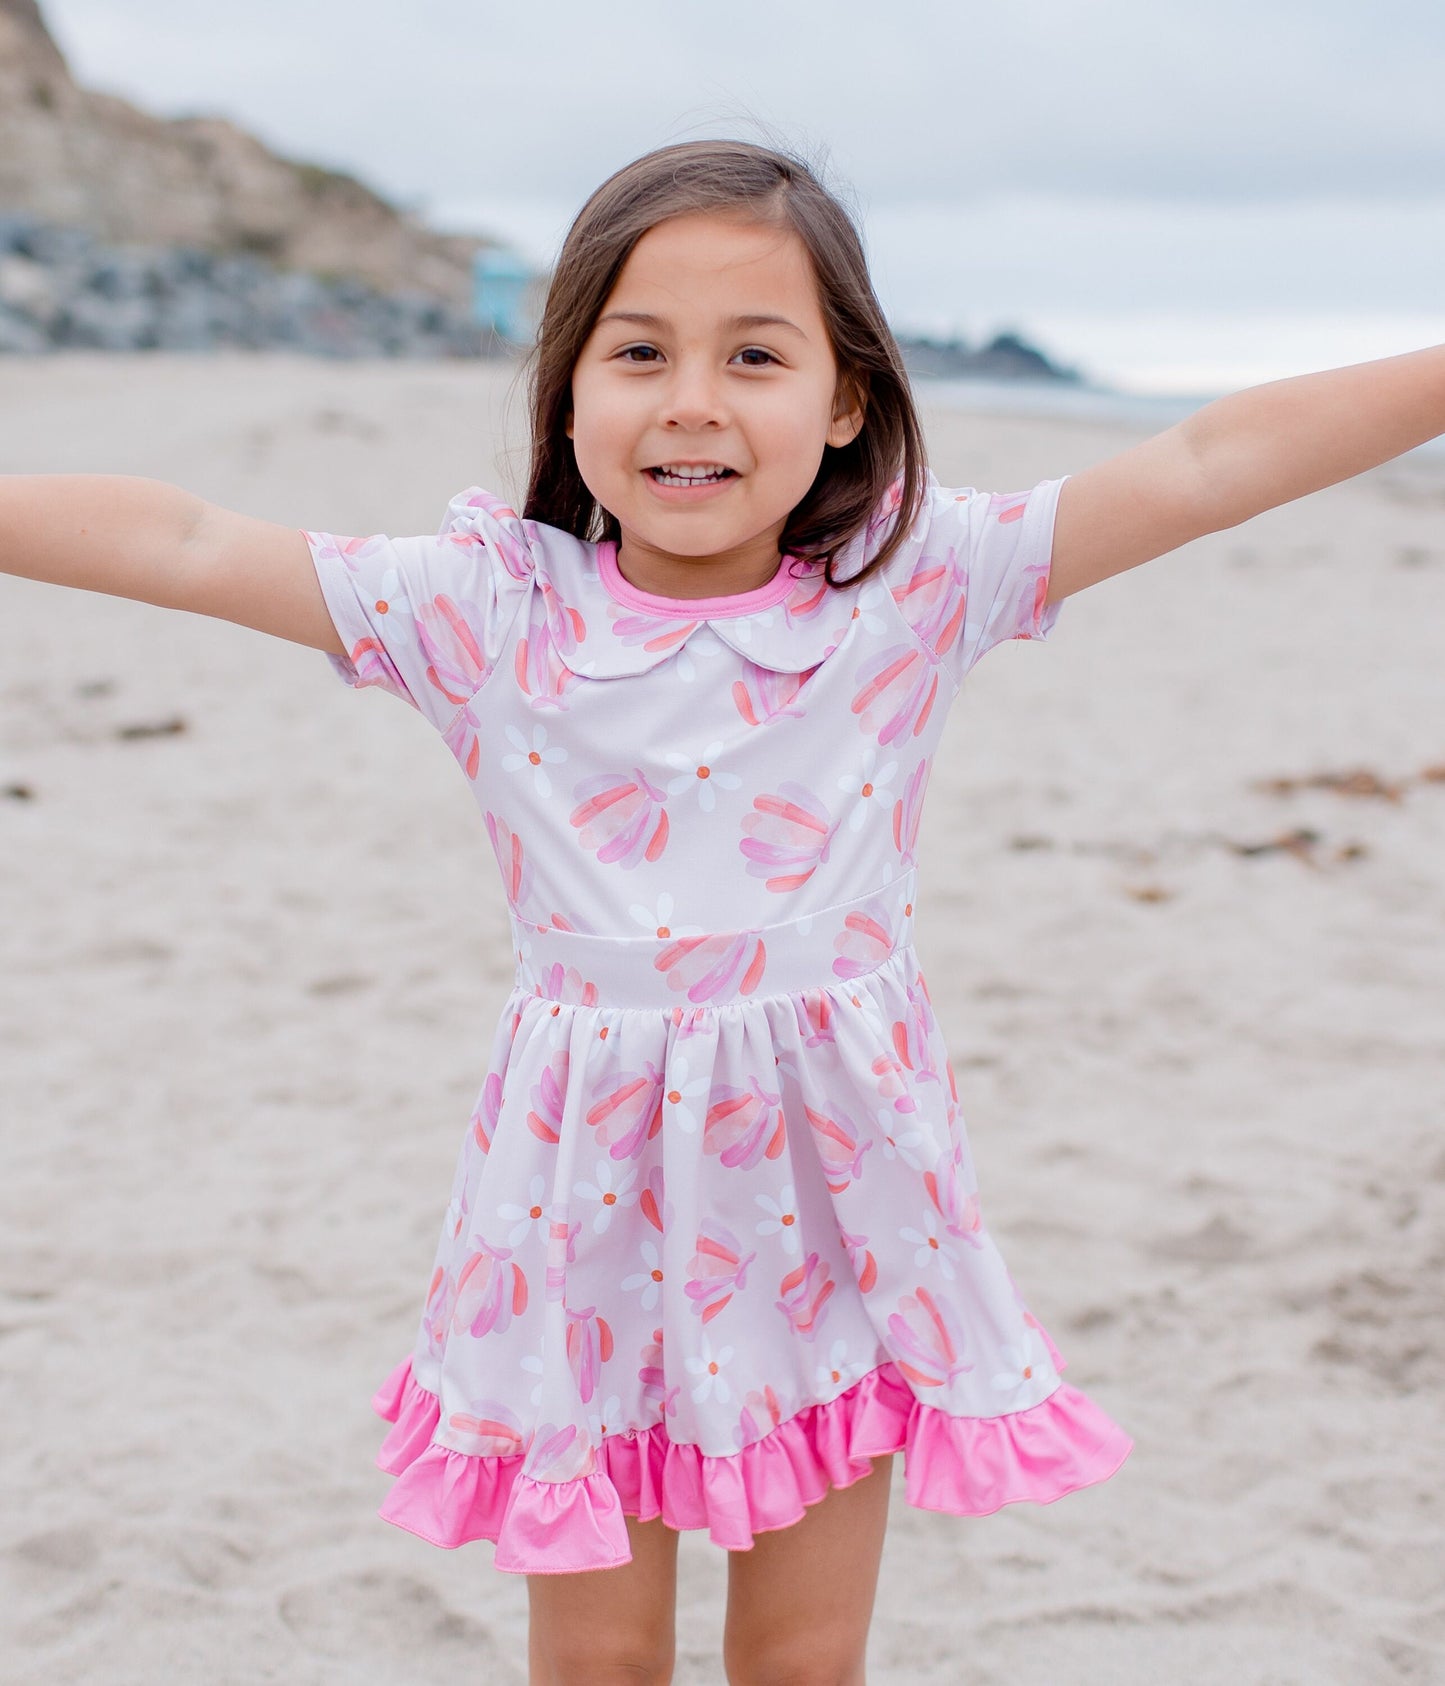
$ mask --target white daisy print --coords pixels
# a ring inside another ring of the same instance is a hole
[[[992,1378],[992,1387],[1012,1403],[1035,1392],[1040,1379],[1051,1367],[1044,1365],[1031,1349],[1032,1337],[1026,1336],[1023,1346],[1004,1345],[999,1349],[1004,1368]]]
[[[851,805],[848,823],[851,830],[859,830],[868,819],[871,804],[881,805],[886,811],[895,799],[890,783],[897,771],[897,762],[890,759],[880,766],[876,765],[877,752],[875,747],[870,745],[860,772],[846,772],[838,780],[840,789],[860,799]]]
[[[881,1149],[886,1159],[900,1158],[913,1169],[920,1171],[931,1166],[939,1151],[930,1133],[920,1129],[906,1127],[906,1115],[900,1115],[891,1108],[884,1107],[877,1110],[876,1119]]]
[[[877,580],[870,580],[860,590],[855,604],[854,617],[862,622],[864,630],[870,634],[877,634],[886,630],[891,624],[884,613],[884,602],[891,595]]]
[[[623,1410],[620,1396],[614,1395],[587,1412],[589,1435],[594,1445],[600,1444],[604,1436],[616,1435],[624,1430]]]
[[[701,927],[675,924],[673,917],[675,904],[671,892],[663,892],[652,907],[641,904],[633,904],[630,908],[630,915],[640,926],[659,939],[704,934]]]
[[[710,1081],[706,1075],[691,1077],[688,1060],[675,1052],[667,1067],[664,1095],[664,1127],[679,1129],[688,1134],[695,1134],[702,1125],[710,1098]]]
[[[545,1178],[539,1173],[532,1177],[528,1193],[528,1203],[525,1207],[509,1202],[499,1204],[496,1209],[499,1217],[512,1225],[507,1238],[509,1247],[516,1248],[534,1231],[544,1243],[548,1235],[552,1209],[545,1199],[547,1186]]]
[[[818,1365],[815,1372],[815,1388],[820,1395],[831,1398],[846,1390],[870,1371],[875,1365],[850,1361],[846,1339],[839,1338],[833,1342],[825,1362]]]
[[[628,1275],[621,1280],[621,1288],[630,1291],[640,1290],[639,1301],[642,1310],[653,1311],[660,1301],[663,1278],[662,1257],[659,1249],[654,1241],[649,1238],[642,1241],[639,1249],[645,1266],[643,1270]]]
[[[638,1174],[635,1165],[619,1177],[620,1167],[608,1159],[602,1158],[597,1161],[595,1173],[596,1182],[579,1182],[574,1185],[574,1193],[588,1200],[598,1202],[598,1210],[592,1223],[595,1233],[602,1233],[608,1228],[614,1211],[619,1205],[632,1205],[639,1197],[639,1193],[634,1187]]]
[[[540,724],[532,729],[530,742],[518,727],[509,723],[505,729],[507,738],[515,745],[515,752],[503,756],[501,762],[503,769],[511,773],[531,769],[537,793],[544,798],[551,795],[551,781],[546,769],[548,764],[557,764],[567,760],[567,751],[559,746],[549,746],[547,728]]]
[[[545,1375],[543,1359],[539,1354],[526,1354],[518,1361],[521,1369],[539,1378],[529,1395],[530,1403],[535,1407],[540,1406],[545,1384]]]
[[[701,1402],[714,1397],[720,1404],[727,1404],[733,1396],[722,1370],[733,1355],[734,1348],[730,1345],[713,1349],[707,1338],[702,1337],[700,1355],[686,1357],[686,1369],[701,1378],[697,1386],[692,1389],[691,1396],[694,1402]]]
[[[900,1238],[916,1247],[914,1262],[918,1270],[937,1268],[946,1280],[953,1281],[956,1275],[954,1262],[958,1256],[956,1246],[944,1239],[940,1231],[941,1220],[937,1213],[930,1212],[923,1215],[924,1228],[905,1227],[899,1230]]]
[[[799,1220],[794,1186],[790,1184],[781,1189],[776,1200],[770,1194],[762,1193],[755,1196],[757,1204],[768,1214],[754,1226],[758,1235],[779,1235],[784,1249],[791,1254],[798,1254],[800,1247]]]
[[[696,761],[678,752],[668,752],[665,758],[668,764],[678,770],[677,775],[668,781],[666,789],[670,795],[680,795],[690,791],[696,795],[702,812],[712,812],[715,806],[717,789],[736,790],[742,782],[739,775],[720,769],[715,765],[716,758],[724,752],[724,744],[719,740],[708,745]]]

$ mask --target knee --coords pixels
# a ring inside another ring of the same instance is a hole
[[[587,1643],[586,1635],[572,1633],[567,1644],[545,1647],[541,1655],[535,1658],[529,1686],[671,1686],[675,1659],[671,1648],[612,1651]]]
[[[725,1656],[728,1686],[866,1686],[863,1657],[853,1656],[845,1658],[833,1655],[823,1646],[806,1650],[773,1648],[762,1651],[752,1650],[745,1655],[733,1654]]]

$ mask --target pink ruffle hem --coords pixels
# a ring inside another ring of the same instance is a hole
[[[457,1452],[433,1441],[440,1414],[438,1398],[415,1382],[409,1358],[397,1366],[372,1400],[376,1413],[393,1423],[377,1458],[378,1467],[397,1477],[379,1515],[439,1547],[454,1548],[482,1538],[495,1542],[495,1568],[516,1573],[566,1573],[618,1566],[632,1560],[624,1515],[663,1522],[678,1530],[707,1529],[712,1542],[727,1549],[749,1549],[756,1532],[791,1526],[831,1488],[844,1488],[871,1472],[870,1458],[904,1452],[906,1501],[916,1508],[980,1517],[1014,1502],[1047,1503],[1112,1476],[1131,1450],[1132,1439],[1086,1396],[1065,1382],[1038,1405],[996,1417],[963,1419],[921,1403],[890,1360],[831,1401],[806,1407],[736,1454],[717,1457],[669,1439],[664,1424],[603,1437],[593,1474],[566,1482],[542,1482],[521,1473],[524,1455],[479,1456]]]

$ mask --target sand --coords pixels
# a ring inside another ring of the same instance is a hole
[[[1445,1680],[1445,1034],[1445,460],[1414,455],[1076,595],[1048,645],[1008,644],[973,673],[949,723],[925,819],[919,947],[959,1076],[987,1214],[1020,1285],[1070,1359],[1069,1377],[1136,1435],[1136,1451],[1112,1482],[1058,1502],[966,1521],[907,1507],[899,1457],[869,1660],[876,1686],[1302,1686]],[[467,786],[424,721],[379,692],[347,693],[318,653],[202,618],[0,577],[0,1463],[0,1678],[17,1684],[525,1682],[526,1580],[494,1570],[485,1542],[448,1555],[380,1522],[371,1391],[409,1347],[456,1151],[511,972],[500,883]],[[432,532],[451,494],[474,482],[518,493],[522,404],[507,404],[508,372],[473,366],[77,355],[0,365],[0,471],[108,471],[161,477],[258,516],[338,532]],[[944,482],[1012,491],[1114,454],[1142,435],[1110,425],[928,412],[933,465]],[[699,1533],[681,1536],[677,1682],[718,1683],[727,1556]]]

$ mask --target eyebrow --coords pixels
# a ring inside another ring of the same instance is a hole
[[[777,315],[765,314],[746,314],[731,318],[722,325],[727,329],[750,329],[771,326],[780,326],[791,330],[806,339],[806,333],[789,319]],[[595,324],[599,326],[609,322],[625,322],[653,328],[664,328],[668,326],[666,319],[650,313],[623,311],[612,311],[601,316]]]

